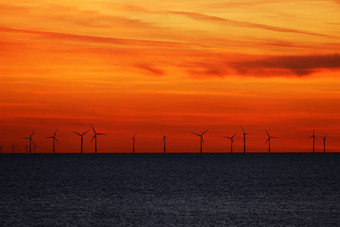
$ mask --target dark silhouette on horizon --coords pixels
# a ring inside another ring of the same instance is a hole
[[[329,136],[327,135],[323,137],[323,150],[325,154],[326,152],[326,138]]]
[[[80,136],[81,138],[81,145],[80,152],[82,155],[83,151],[83,136],[90,130],[88,130],[83,133],[82,134],[74,131],[72,132]]]
[[[55,154],[55,142],[59,143],[60,145],[60,143],[56,137],[56,132],[57,134],[58,129],[56,129],[53,135],[53,136],[48,137],[46,138],[52,139],[53,143],[52,141],[53,146],[52,149],[53,147],[52,153]]]
[[[248,133],[246,133],[242,126],[240,126],[243,133],[243,153],[246,153],[246,135],[248,135]]]
[[[132,149],[132,153],[135,153],[135,144],[136,134],[131,138],[133,143]]]
[[[279,138],[278,137],[270,136],[270,135],[266,129],[265,130],[268,137],[266,142],[264,143],[267,144],[267,142],[269,146],[268,149],[268,153],[271,153],[271,139],[275,138]]]
[[[311,138],[312,138],[313,145],[312,150],[314,154],[315,152],[315,138],[316,140],[315,130],[313,126],[313,132],[312,136],[308,137]]]
[[[18,146],[12,143],[11,144],[12,150],[12,154],[16,153],[15,152],[15,147]]]
[[[203,153],[203,145],[204,143],[203,136],[207,131],[209,129],[206,129],[202,134],[194,133],[192,134],[199,136],[200,138],[200,153]]]
[[[161,144],[162,142],[164,146],[163,147],[163,153],[166,153],[166,137],[162,131],[161,131],[163,138],[161,142]]]
[[[92,129],[94,133],[94,135],[90,142],[91,144],[94,139],[95,141],[95,153],[97,153],[97,136],[102,135],[106,135],[108,134],[101,133],[97,133],[94,128],[92,124],[91,125]]]
[[[230,150],[231,148],[230,153],[233,153],[234,136],[235,137],[237,133],[237,132],[232,136],[231,137],[225,136],[224,138],[230,139],[230,143],[231,145]]]
[[[34,132],[33,130],[31,134],[29,137],[27,137],[23,138],[29,140],[29,154],[33,153],[32,152],[32,142],[34,146],[34,151],[36,151],[36,146],[33,139],[32,139]]]

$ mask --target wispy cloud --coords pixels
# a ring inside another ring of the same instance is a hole
[[[245,73],[250,72],[254,70],[261,69],[269,69],[288,70],[298,76],[303,76],[312,74],[314,72],[324,69],[340,69],[340,54],[333,54],[331,55],[320,55],[298,56],[284,56],[272,57],[266,58],[262,60],[251,61],[232,63],[231,65],[240,73]]]
[[[165,71],[155,67],[156,66],[150,65],[152,64],[143,63],[141,64],[137,64],[135,65],[136,67],[145,71],[149,73],[150,74],[157,76],[162,76],[166,74]]]
[[[228,61],[216,58],[214,62],[192,62],[190,68],[190,64],[186,66],[188,73],[194,77],[201,78],[218,77],[237,76],[266,77],[274,77],[307,76],[322,70],[340,70],[340,54],[333,54],[331,55],[317,55],[295,56],[275,56],[267,57],[253,56],[245,57],[244,60],[240,59],[236,61]]]
[[[168,12],[170,13],[180,15],[182,15],[196,20],[209,22],[227,25],[244,27],[261,29],[279,32],[284,32],[301,34],[308,35],[323,37],[334,38],[336,38],[325,34],[316,33],[300,30],[293,29],[281,27],[255,23],[242,21],[234,20],[220,17],[207,15],[205,14],[193,12],[171,11]]]

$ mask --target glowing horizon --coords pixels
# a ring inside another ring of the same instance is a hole
[[[71,131],[86,131],[92,122],[98,131],[110,135],[98,137],[98,152],[132,152],[131,137],[136,133],[136,152],[162,152],[162,129],[168,137],[168,152],[199,152],[199,140],[191,132],[203,132],[207,127],[204,152],[227,152],[231,142],[222,137],[232,135],[236,132],[234,152],[243,152],[240,124],[251,134],[247,139],[247,152],[267,152],[265,128],[274,136],[281,137],[272,141],[272,152],[310,152],[312,142],[308,139],[314,126],[319,138],[316,142],[317,153],[322,151],[322,137],[328,134],[327,147],[328,152],[340,152],[340,55],[337,51],[340,46],[340,0],[315,1],[305,0],[269,1],[261,0],[223,1],[213,0],[160,2],[156,1],[110,1],[106,0],[77,2],[66,0],[56,2],[49,0],[32,1],[28,0],[11,1],[5,0],[0,3],[0,84],[0,144],[4,144],[3,152],[11,152],[10,142],[17,144],[17,152],[25,152],[26,141],[22,140],[35,130],[37,152],[49,153],[53,150],[51,141],[44,138],[52,135],[57,127],[61,145],[56,145],[56,152],[79,152],[79,138]],[[84,153],[93,152],[93,144],[89,144],[93,132],[84,136]]]

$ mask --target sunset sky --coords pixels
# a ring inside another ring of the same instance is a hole
[[[312,143],[309,138],[315,126],[317,153],[322,151],[322,137],[328,134],[327,147],[330,152],[340,151],[340,0],[186,0],[159,1],[151,0],[86,0],[82,1],[60,0],[1,0],[0,8],[0,144],[4,145],[3,152],[11,152],[10,142],[17,144],[16,152],[25,152],[26,141],[22,139],[35,130],[34,139],[37,145],[37,152],[51,152],[51,141],[45,138],[52,135],[55,129],[60,128],[57,137],[61,143],[56,147],[57,152],[79,152],[80,140],[72,131],[86,131],[92,122],[98,131],[109,134],[98,138],[99,152],[130,152],[132,148],[132,136],[136,133],[136,152],[162,152],[162,129],[168,137],[168,152],[199,152],[199,139],[192,132],[201,133],[207,128],[204,147],[205,152],[229,152],[230,141],[222,137],[238,133],[235,138],[235,152],[242,152],[241,124],[250,134],[247,138],[249,152],[267,152],[265,128],[274,136],[280,137],[272,141],[272,152],[310,152]],[[84,152],[93,152],[93,144],[88,144],[93,134],[91,130],[84,138]]]

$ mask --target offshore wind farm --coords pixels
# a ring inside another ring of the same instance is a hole
[[[91,0],[85,1],[63,0],[0,0],[0,226],[274,226],[340,226],[340,0],[175,0],[167,1],[145,0]]]
[[[92,124],[90,124],[90,128],[91,128],[93,132],[93,136],[89,143],[91,144],[94,140],[94,152],[86,152],[98,154],[98,149],[97,136],[109,136],[108,134],[102,133],[98,133],[94,128]],[[35,131],[32,131],[29,137],[24,137],[23,140],[28,140],[28,144],[26,144],[26,149],[28,146],[28,151],[24,152],[22,149],[20,153],[27,153],[32,154],[32,145],[36,146],[36,142],[34,142],[33,137]],[[52,152],[39,152],[42,153],[56,153],[56,147],[55,149],[56,141],[59,145],[61,144],[56,136],[58,129],[56,129],[53,135],[45,138],[52,140]],[[265,141],[265,145],[268,145],[268,153],[272,153],[271,146],[271,140],[279,138],[275,136],[271,136],[267,130],[268,129],[264,129],[268,140]],[[204,142],[203,135],[209,130],[207,129],[200,134],[198,133],[191,133],[200,137],[199,144],[199,153],[203,153]],[[84,135],[89,132],[89,129],[82,133],[71,131],[80,137],[80,153],[83,153]],[[159,152],[137,152],[140,153],[166,153],[166,140],[167,138],[161,129],[161,133],[163,137],[161,141],[163,145],[163,150],[159,150]],[[233,147],[235,144],[234,139],[237,134],[237,131],[231,136],[224,136],[223,138],[230,140],[230,153],[234,153]],[[313,126],[312,132],[312,136],[308,137],[312,140],[312,146],[310,152],[315,154],[315,141],[317,137],[315,134],[315,129]],[[246,153],[246,135],[250,134],[245,132],[242,126],[239,127],[242,131],[243,153]],[[318,152],[326,153],[326,140],[329,134],[320,138],[323,142]],[[137,133],[135,133],[133,137],[129,138],[132,140],[132,154],[136,153],[136,137]],[[11,147],[11,151],[8,146],[7,152],[4,149],[4,153],[14,153],[14,149],[19,145],[10,143]],[[110,151],[107,150],[101,153],[130,153],[128,152],[122,152],[118,150]],[[274,151],[274,153],[300,153],[289,150],[281,152]],[[178,152],[175,150],[169,153],[196,153],[194,152]],[[257,151],[253,151],[250,153],[264,153],[264,150],[258,150]],[[0,153],[3,153],[4,144],[2,143]],[[210,151],[207,153],[226,153],[224,152],[218,152]],[[306,150],[301,153],[307,153],[310,151]],[[340,151],[334,151],[331,153],[337,153]],[[242,153],[241,152],[240,148],[238,153]],[[79,153],[79,152],[70,152],[73,153]],[[225,152],[229,154],[229,151]],[[65,153],[64,151],[59,153]]]

